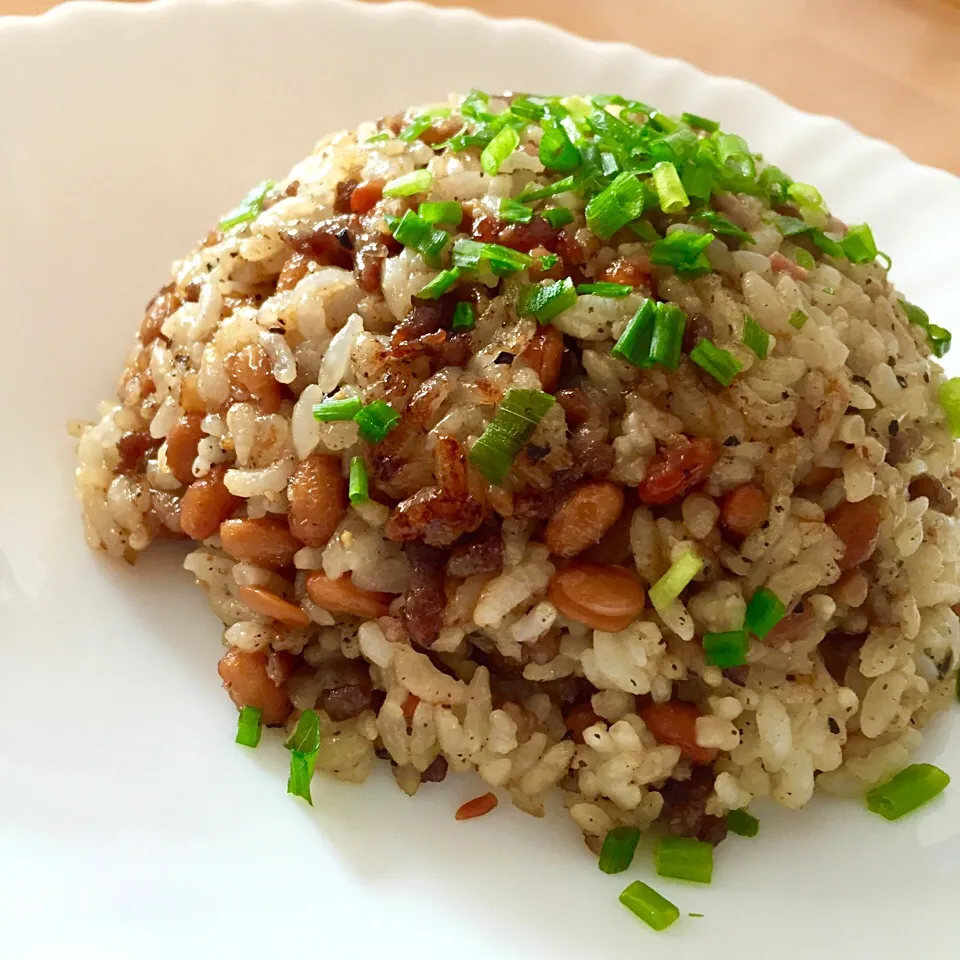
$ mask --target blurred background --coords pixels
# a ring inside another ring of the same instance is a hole
[[[865,133],[893,143],[913,159],[960,174],[960,0],[647,0],[432,0],[436,6],[467,6],[494,17],[527,17],[542,20],[592,39],[624,41],[658,54],[684,59],[708,72],[737,77],[756,83],[803,110],[841,117]],[[56,0],[0,0],[0,14],[39,14],[54,6]],[[135,4],[146,0],[105,0]],[[389,0],[352,0],[356,2],[393,2]]]

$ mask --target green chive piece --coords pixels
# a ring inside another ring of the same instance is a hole
[[[548,253],[539,258],[538,264],[539,268],[542,272],[546,272],[550,270],[559,263],[559,255]]]
[[[935,356],[941,358],[949,351],[952,338],[951,332],[930,322],[928,314],[921,308],[908,302],[903,298],[899,299],[909,323],[922,327],[926,330],[928,345]]]
[[[655,864],[658,875],[669,878],[704,883],[710,883],[712,879],[713,865],[713,846],[709,843],[686,837],[663,836],[659,839],[655,852]]]
[[[661,210],[665,213],[675,213],[687,207],[690,201],[682,185],[676,168],[673,163],[665,161],[656,164],[652,173],[654,186],[659,199]]]
[[[745,837],[751,838],[757,836],[759,829],[759,820],[751,815],[744,809],[730,811],[727,815],[727,825],[730,832]]]
[[[613,874],[625,871],[631,865],[641,834],[639,828],[631,826],[621,826],[612,829],[607,833],[603,843],[599,859],[599,869],[608,874]]]
[[[809,318],[807,314],[801,309],[797,307],[792,313],[788,320],[790,326],[799,331],[805,324]]]
[[[653,245],[650,252],[651,263],[673,267],[674,269],[691,273],[704,273],[712,270],[704,251],[715,238],[712,232],[703,234],[680,230],[674,230]]]
[[[571,278],[567,277],[562,280],[540,285],[531,285],[522,291],[517,304],[517,316],[522,317],[534,315],[540,324],[544,324],[549,322],[561,313],[577,303],[577,293]]]
[[[720,128],[720,124],[716,121],[708,119],[692,113],[684,112],[681,116],[681,120],[690,126],[704,131],[708,133],[716,133]]]
[[[523,202],[532,202],[538,200],[545,199],[572,190],[576,185],[576,181],[573,176],[569,176],[545,187],[528,190],[524,187],[517,199]]]
[[[506,392],[494,418],[474,444],[469,453],[469,458],[489,482],[499,486],[510,471],[513,462],[534,431],[537,425],[554,403],[554,398],[548,394],[535,390],[510,389]]]
[[[369,443],[376,444],[382,441],[388,433],[399,424],[401,417],[388,403],[381,399],[373,402],[356,413],[353,420],[358,424],[360,436]]]
[[[680,913],[678,908],[652,888],[640,881],[634,881],[620,894],[619,901],[634,914],[654,930],[661,931],[672,925],[679,917]]]
[[[658,303],[649,353],[650,359],[675,372],[679,366],[682,344],[687,318],[682,309],[670,303]]]
[[[733,354],[726,350],[716,347],[710,340],[705,338],[698,342],[690,354],[690,359],[708,373],[716,380],[724,386],[730,386],[737,373],[742,369],[742,365]]]
[[[442,271],[421,289],[415,296],[424,299],[437,299],[445,294],[456,284],[460,277],[460,270],[457,266]]]
[[[579,284],[576,289],[579,294],[595,295],[607,298],[624,298],[630,295],[633,291],[633,286],[626,284],[615,283],[609,282],[599,282],[595,283],[589,283]]]
[[[569,137],[567,132],[561,124],[553,120],[545,119],[541,124],[542,134],[539,146],[539,158],[541,162],[547,169],[565,172],[575,169],[582,162],[580,153]]]
[[[661,239],[656,230],[648,220],[643,219],[639,219],[628,224],[629,228],[643,240],[650,243],[654,243]]]
[[[431,117],[422,115],[411,121],[409,125],[398,135],[398,139],[405,142],[412,142],[418,139],[431,125]]]
[[[725,216],[710,210],[702,210],[690,215],[691,221],[704,224],[717,236],[729,236],[747,243],[754,243],[753,235],[737,226]]]
[[[366,138],[363,142],[366,143],[373,143],[382,142],[393,138],[391,133],[386,131],[382,131]]]
[[[387,223],[395,239],[404,245],[416,247],[428,238],[430,231],[430,227],[418,214],[408,209],[401,218],[390,218]]]
[[[455,241],[452,258],[454,266],[464,269],[477,270],[486,265],[495,275],[502,276],[526,269],[533,264],[534,259],[528,255],[501,245],[465,239]]]
[[[643,214],[646,198],[645,190],[635,174],[628,172],[622,172],[611,183],[589,201],[586,208],[586,216],[587,226],[602,239],[608,239],[619,229]]]
[[[877,258],[881,260],[885,269],[889,272],[892,268],[892,258],[886,253],[882,251],[878,251]]]
[[[942,792],[950,782],[950,776],[935,765],[924,763],[917,763],[907,767],[888,781],[871,789],[866,796],[868,809],[891,821],[896,820],[925,804]]]
[[[802,247],[798,247],[794,252],[794,259],[797,264],[808,271],[816,268],[816,261],[811,253]]]
[[[767,357],[769,348],[770,336],[751,316],[746,315],[742,335],[742,341],[761,361]]]
[[[384,197],[405,197],[427,192],[433,184],[433,174],[425,169],[420,169],[393,179],[386,184],[382,192]]]
[[[553,227],[557,229],[574,221],[575,217],[574,213],[568,208],[563,206],[557,206],[542,211],[541,216]]]
[[[533,218],[534,214],[532,209],[528,206],[510,198],[502,197],[499,203],[498,215],[500,220],[509,223],[529,223]]]
[[[653,299],[646,299],[632,318],[611,350],[611,355],[638,367],[643,368],[652,366],[653,362],[650,358],[650,349],[655,320],[657,315],[657,305]]]
[[[266,195],[275,184],[274,180],[264,180],[251,189],[238,206],[231,211],[218,223],[221,230],[228,230],[237,225],[254,220],[262,211]]]
[[[361,400],[356,397],[342,399],[329,399],[313,406],[313,418],[320,422],[329,422],[351,420],[359,413],[363,406]]]
[[[294,732],[284,745],[291,751],[290,770],[287,788],[288,793],[303,798],[312,806],[312,798],[310,786],[320,745],[319,716],[313,709],[303,710]]]
[[[746,630],[735,630],[733,631],[703,634],[702,642],[706,663],[724,669],[745,664],[749,640]]]
[[[843,258],[844,254],[843,247],[838,241],[819,229],[815,229],[810,232],[810,236],[816,246],[826,254],[836,259]]]
[[[262,730],[262,709],[244,705],[240,711],[238,719],[238,727],[235,742],[254,749],[260,742]]]
[[[497,175],[501,165],[519,145],[519,133],[512,127],[505,127],[497,133],[481,153],[480,159],[481,167],[488,175],[493,176]]]
[[[456,304],[452,321],[452,329],[455,331],[463,331],[473,329],[476,323],[476,311],[472,303],[461,301]]]
[[[362,457],[354,456],[351,461],[349,477],[348,496],[351,504],[357,505],[365,503],[369,500],[369,489],[367,468]]]
[[[780,598],[768,588],[764,587],[755,592],[748,603],[745,615],[745,630],[763,640],[784,616],[786,608]]]
[[[429,224],[445,223],[456,226],[461,223],[463,212],[461,204],[454,201],[442,201],[438,202],[424,202],[419,205],[418,214],[423,221]]]
[[[679,597],[681,593],[700,571],[703,567],[704,561],[698,554],[691,550],[681,555],[671,566],[667,571],[649,590],[649,599],[656,610],[661,611],[665,609]]]
[[[948,426],[954,439],[960,438],[960,376],[945,380],[941,385],[939,395],[939,401],[946,415]]]

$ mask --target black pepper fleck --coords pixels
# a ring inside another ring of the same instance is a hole
[[[737,447],[740,443],[739,439],[735,436],[731,435],[723,441],[723,446],[728,447]]]
[[[896,375],[897,382],[904,390],[907,386],[907,382],[906,378],[901,375]]]
[[[513,362],[515,355],[506,351],[501,351],[494,359],[494,364],[509,364]]]
[[[890,436],[895,436],[898,434],[900,426],[898,420],[891,420],[888,425],[888,432]]]
[[[542,459],[548,455],[550,451],[550,447],[546,445],[527,444],[525,451],[528,457],[531,461],[536,462]]]
[[[835,735],[840,733],[840,727],[836,719],[832,717],[828,717],[828,726],[831,733]]]

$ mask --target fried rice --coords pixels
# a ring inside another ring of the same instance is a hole
[[[592,850],[615,825],[652,826],[719,843],[727,814],[762,796],[801,809],[816,789],[853,796],[904,766],[928,720],[951,701],[960,644],[957,450],[940,396],[945,374],[935,361],[949,337],[894,290],[867,229],[839,222],[813,187],[795,183],[703,117],[671,118],[626,98],[489,97],[476,92],[328,137],[282,181],[262,183],[183,261],[148,306],[116,394],[79,434],[77,484],[89,545],[130,561],[157,538],[195,540],[185,562],[223,624],[220,675],[233,702],[292,732],[306,710],[319,717],[318,769],[359,783],[381,757],[407,794],[452,772],[476,771],[494,791],[536,816],[555,787]]]

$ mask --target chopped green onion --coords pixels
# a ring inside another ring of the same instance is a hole
[[[639,219],[628,224],[629,228],[639,236],[643,240],[653,243],[661,239],[659,234],[649,221],[644,219]]]
[[[541,324],[548,322],[565,310],[573,306],[577,300],[577,293],[571,278],[567,278],[551,283],[526,287],[521,293],[517,305],[517,316],[522,317],[534,315]]]
[[[684,168],[681,177],[681,182],[688,196],[706,202],[711,197],[714,187],[714,177],[709,167],[692,164],[687,164]]]
[[[939,401],[945,412],[949,428],[954,439],[960,438],[960,376],[945,380],[941,385],[939,395]]]
[[[454,201],[441,201],[437,202],[423,202],[419,205],[418,214],[423,221],[429,224],[445,223],[456,226],[461,223],[463,212],[461,204]]]
[[[670,266],[679,271],[696,272],[710,272],[711,266],[703,252],[715,238],[712,232],[702,234],[683,230],[674,230],[653,245],[650,252],[650,260],[652,264]]]
[[[533,264],[535,259],[526,254],[501,245],[460,238],[454,245],[452,258],[454,266],[464,269],[477,270],[483,265],[487,265],[494,274],[502,276],[525,269]]]
[[[388,403],[381,399],[373,402],[356,413],[354,419],[358,426],[360,435],[363,439],[372,444],[380,443],[387,434],[399,424],[401,417]]]
[[[645,206],[645,190],[635,174],[628,172],[622,172],[608,186],[590,200],[586,208],[586,216],[587,226],[602,239],[608,239],[619,229],[642,214]]]
[[[228,230],[239,224],[254,220],[262,211],[266,195],[275,184],[274,180],[264,180],[251,189],[238,206],[231,211],[218,223],[221,230]]]
[[[788,322],[793,329],[800,330],[804,326],[809,318],[807,314],[802,309],[798,308],[791,313]]]
[[[931,323],[928,314],[922,308],[910,303],[901,297],[900,301],[909,323],[923,327],[926,331],[928,343],[935,357],[941,358],[949,351],[952,338],[951,332],[940,326]]]
[[[412,120],[408,126],[398,135],[398,139],[405,142],[412,142],[416,140],[431,126],[432,120],[429,116],[421,116]]]
[[[351,461],[349,477],[348,496],[351,504],[357,505],[365,503],[369,500],[369,489],[367,469],[363,458],[359,456],[354,456]]]
[[[548,253],[539,258],[538,265],[540,270],[545,272],[550,270],[559,263],[559,255]]]
[[[844,251],[841,243],[831,237],[819,229],[815,229],[810,232],[811,238],[816,246],[829,256],[838,259],[844,257]]]
[[[727,826],[730,832],[742,836],[750,838],[755,837],[759,831],[759,820],[751,815],[745,809],[731,810],[727,815]]]
[[[382,142],[391,139],[391,133],[387,131],[382,131],[366,138],[363,142],[366,143],[371,143]]]
[[[388,182],[383,189],[382,193],[384,197],[404,197],[426,192],[431,188],[434,179],[432,173],[426,169],[420,169],[396,178]]]
[[[713,865],[713,846],[709,843],[686,837],[663,836],[659,839],[655,852],[655,864],[658,875],[669,878],[704,883],[710,883],[712,879]]]
[[[551,226],[557,229],[569,223],[573,222],[575,215],[569,208],[562,206],[556,206],[543,211],[541,215]]]
[[[641,833],[637,827],[631,826],[621,826],[612,829],[606,834],[599,857],[599,869],[608,874],[613,874],[625,871],[631,864]]]
[[[679,366],[683,337],[685,331],[687,318],[682,309],[666,302],[657,304],[657,311],[652,335],[649,355],[651,360],[673,371],[677,370]]]
[[[847,259],[856,264],[869,263],[876,259],[878,252],[871,229],[866,223],[849,227],[840,244]]]
[[[611,350],[611,355],[640,368],[652,366],[653,362],[650,358],[650,348],[657,311],[657,305],[653,299],[647,299],[636,312]]]
[[[506,392],[494,418],[474,444],[469,453],[469,458],[491,484],[500,485],[509,472],[514,460],[533,433],[537,425],[554,403],[554,398],[548,394],[535,390],[510,389]]]
[[[745,616],[745,629],[760,639],[764,639],[783,617],[786,609],[784,604],[777,595],[768,588],[764,587],[754,592],[747,606]]]
[[[660,611],[666,609],[681,593],[700,571],[704,564],[703,560],[696,552],[689,550],[676,559],[667,571],[649,590],[649,599],[656,610]]]
[[[501,165],[519,145],[519,135],[516,129],[512,127],[505,127],[497,133],[481,153],[480,159],[481,167],[488,175],[493,176],[497,175]]]
[[[710,210],[702,210],[690,215],[691,221],[705,224],[715,234],[721,236],[729,236],[747,243],[754,243],[753,235],[737,226],[725,216]]]
[[[581,156],[562,125],[552,120],[545,120],[542,124],[542,134],[539,146],[539,160],[548,169],[565,172],[575,169],[581,163]]]
[[[787,194],[796,204],[804,221],[821,228],[826,225],[827,217],[827,209],[822,196],[817,189],[809,184],[794,182],[787,187]]]
[[[301,714],[296,729],[284,746],[291,750],[290,771],[287,788],[288,793],[301,797],[313,806],[310,785],[320,744],[319,716],[313,709],[307,709]]]
[[[892,269],[892,258],[886,253],[882,251],[878,251],[877,258],[881,260],[886,270],[889,271]]]
[[[769,213],[765,219],[773,225],[786,238],[812,232],[814,228],[810,225],[799,219],[791,216],[782,215],[774,213]]]
[[[363,407],[360,399],[355,397],[344,399],[331,399],[325,400],[313,406],[313,418],[320,422],[327,422],[353,420]]]
[[[717,156],[722,166],[729,172],[741,178],[753,178],[756,172],[754,160],[745,141],[740,136],[720,133],[716,138]]]
[[[779,206],[787,199],[787,191],[792,181],[783,171],[773,165],[764,169],[759,176],[759,186],[766,194],[772,207]]]
[[[633,291],[633,287],[625,284],[606,282],[579,284],[576,289],[578,293],[593,295],[609,298],[625,298]]]
[[[436,299],[442,296],[446,293],[456,284],[460,277],[460,270],[457,266],[442,271],[421,289],[415,296],[425,299]]]
[[[640,881],[634,881],[619,896],[620,902],[639,918],[654,930],[661,931],[669,927],[679,918],[680,912],[676,906],[646,884]]]
[[[684,112],[681,116],[681,120],[690,126],[707,132],[708,133],[713,133],[719,130],[720,124],[717,122],[692,113]]]
[[[548,186],[531,190],[523,189],[518,197],[519,201],[530,202],[548,198],[568,191],[572,189],[577,185],[574,176],[570,176],[555,182]],[[528,187],[533,185],[528,183]]]
[[[262,730],[262,709],[244,705],[240,711],[238,719],[238,727],[235,742],[248,747],[255,748],[260,742]]]
[[[689,199],[682,185],[675,166],[670,162],[659,162],[654,168],[652,174],[654,187],[659,199],[661,210],[665,213],[675,213],[689,206]]]
[[[456,304],[453,316],[452,323],[452,330],[459,331],[473,329],[476,323],[476,312],[473,304],[465,301],[461,301]]]
[[[730,386],[735,376],[742,369],[742,365],[733,354],[726,350],[715,346],[709,339],[704,338],[698,342],[690,354],[690,359],[724,386]]]
[[[869,810],[889,820],[895,820],[920,807],[941,793],[951,781],[949,775],[935,765],[924,763],[917,763],[909,766],[897,774],[890,780],[871,789],[866,796]]]
[[[816,261],[811,253],[802,247],[797,247],[794,252],[794,259],[797,264],[808,271],[816,268]]]
[[[745,318],[742,336],[742,342],[762,360],[767,357],[769,348],[770,336],[749,314]]]
[[[732,631],[704,634],[702,642],[706,663],[724,669],[745,664],[749,640],[745,629]]]
[[[392,218],[387,222],[395,239],[405,246],[416,247],[427,239],[431,231],[430,227],[418,214],[408,209],[400,219]]]
[[[498,214],[500,220],[509,223],[527,223],[531,221],[533,217],[533,210],[528,206],[510,198],[504,197],[500,199]]]

